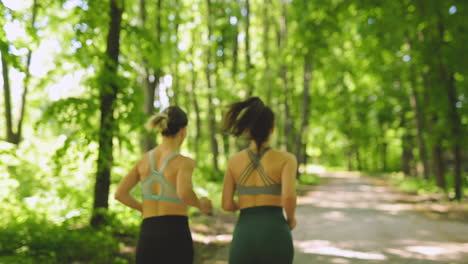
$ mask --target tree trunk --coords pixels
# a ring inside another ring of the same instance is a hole
[[[358,171],[362,171],[363,170],[363,166],[362,161],[360,155],[360,151],[359,146],[360,145],[356,144],[354,146],[355,158],[356,156],[357,169]]]
[[[308,134],[308,129],[310,106],[310,84],[312,76],[312,56],[310,50],[304,57],[304,69],[303,84],[304,86],[302,94],[302,106],[301,111],[302,115],[301,120],[301,124],[298,132],[296,136],[295,149],[296,156],[299,164],[304,163],[305,161],[304,153],[302,151],[304,142],[303,141],[302,136]]]
[[[251,63],[250,48],[250,4],[249,0],[245,0],[246,2],[246,9],[245,40],[245,60],[246,65],[245,67],[247,90],[247,97],[251,97],[252,96],[254,91],[254,87],[252,77],[252,69],[253,67]]]
[[[388,144],[385,142],[382,143],[382,148],[381,152],[382,156],[382,169],[385,173],[388,169],[387,160]]]
[[[263,55],[265,62],[265,71],[263,75],[263,84],[265,85],[266,97],[266,101],[269,106],[272,102],[272,88],[271,74],[271,70],[269,56],[269,47],[270,39],[269,37],[270,27],[269,10],[270,0],[265,0],[263,4]]]
[[[123,7],[123,1],[115,0],[110,0],[110,23],[107,38],[106,60],[105,61],[101,81],[102,86],[100,90],[100,110],[101,114],[99,136],[99,150],[97,162],[97,168],[96,181],[94,191],[94,199],[91,223],[92,227],[98,227],[106,224],[105,216],[108,206],[108,201],[110,180],[113,157],[113,139],[116,128],[116,124],[114,118],[115,101],[118,93],[119,87],[117,83],[117,72],[120,43],[120,36]]]
[[[463,197],[463,186],[462,163],[463,159],[461,150],[463,143],[462,124],[460,116],[457,109],[457,104],[458,100],[457,91],[455,85],[455,77],[453,72],[448,69],[448,65],[443,62],[444,55],[443,50],[444,44],[445,26],[442,20],[442,14],[438,10],[438,20],[437,27],[438,35],[437,44],[439,73],[440,79],[445,88],[446,93],[447,91],[448,107],[447,117],[450,121],[451,127],[451,140],[454,159],[454,177],[455,199],[460,201]]]
[[[159,68],[150,68],[149,63],[144,52],[142,60],[145,76],[142,84],[142,88],[144,93],[143,112],[148,119],[154,112],[154,102],[157,96],[156,89],[159,84],[159,81],[161,76],[161,72]],[[150,150],[156,146],[156,140],[157,134],[153,132],[149,131],[143,130],[140,139],[140,143],[142,152],[146,152]],[[160,15],[162,4],[162,0],[157,1],[158,9],[156,23],[156,39],[159,41],[156,45],[155,52],[160,52],[160,48],[161,20],[161,15]],[[146,0],[140,0],[140,13],[141,27],[146,30],[147,24],[147,19]]]
[[[214,107],[213,102],[213,94],[215,89],[212,85],[211,74],[211,68],[210,70],[211,62],[211,46],[209,43],[207,46],[207,51],[206,57],[207,55],[206,72],[205,70],[206,75],[208,94],[207,98],[208,100],[208,116],[209,130],[211,150],[213,157],[213,167],[216,172],[219,172],[218,159],[219,153],[218,149],[218,145],[216,137],[216,120]],[[207,0],[207,7],[208,15],[207,13],[208,21],[207,25],[208,27],[208,42],[210,39],[212,32],[211,4],[211,0]]]
[[[284,116],[284,136],[284,146],[287,151],[293,151],[293,144],[292,140],[293,134],[293,124],[289,106],[288,95],[287,91],[289,87],[287,72],[288,72],[288,68],[283,58],[280,68],[281,70],[281,78],[283,82],[283,86],[284,92],[283,96]],[[281,51],[284,51],[287,45],[287,19],[286,0],[282,0],[282,12],[280,20],[280,30],[279,47]]]
[[[195,69],[195,56],[196,56],[194,47],[195,39],[195,34],[192,30],[191,40],[192,38],[191,53],[192,57],[191,80],[191,87],[190,85],[191,91],[191,101],[196,118],[196,127],[194,143],[194,147],[196,158],[198,161],[200,149],[199,146],[200,146],[201,132],[201,124],[200,109],[197,96],[196,89],[197,77],[197,73]]]
[[[417,137],[419,154],[423,167],[423,174],[425,179],[429,179],[430,172],[429,169],[429,164],[427,154],[427,150],[424,137],[424,116],[421,107],[419,99],[419,94],[417,90],[417,84],[415,79],[416,77],[413,69],[414,65],[410,65],[410,74],[411,97],[410,99],[412,108],[415,113],[415,120],[417,131]]]
[[[354,169],[352,157],[352,150],[351,152],[350,150],[346,152],[347,167],[348,171],[353,171]]]
[[[30,68],[32,53],[32,51],[29,47],[26,59],[25,77],[23,81],[23,91],[21,99],[20,111],[16,129],[16,133],[13,129],[13,123],[11,99],[9,73],[9,68],[8,62],[6,58],[7,50],[2,55],[2,74],[4,82],[5,115],[6,121],[6,138],[7,142],[18,145],[22,138],[22,127],[25,115],[26,103],[27,96],[29,88],[29,82],[31,77]],[[32,8],[31,31],[35,32],[35,28],[34,25],[36,20],[38,8],[37,0],[34,0],[33,3]]]
[[[172,87],[173,92],[172,101],[174,105],[179,105],[179,100],[181,93],[180,87],[179,68],[179,54],[178,47],[177,43],[179,42],[179,35],[180,15],[180,11],[182,7],[180,5],[180,0],[175,0],[176,11],[175,18],[175,31],[176,41],[174,45],[173,74],[173,89]]]
[[[2,70],[3,82],[3,86],[5,107],[6,133],[6,138],[7,142],[14,143],[15,141],[15,135],[13,131],[12,117],[11,108],[12,110],[11,101],[11,97],[9,77],[9,67],[6,56],[6,52],[4,50],[1,56]]]
[[[198,159],[200,150],[199,145],[200,147],[201,129],[201,125],[200,108],[198,102],[196,91],[196,73],[194,69],[192,69],[191,92],[191,100],[194,113],[195,111],[196,121],[196,130],[194,142],[194,149],[196,156],[197,161]]]
[[[414,157],[413,156],[413,151],[412,153],[413,146],[412,141],[413,143],[413,137],[411,134],[410,130],[411,130],[407,125],[408,123],[406,117],[407,110],[403,109],[401,112],[401,117],[400,126],[405,129],[404,130],[402,138],[402,147],[401,168],[402,170],[405,175],[412,175],[412,173],[411,164]]]
[[[233,55],[232,62],[232,80],[235,85],[237,79],[238,65],[238,54],[239,46],[238,41],[239,31],[238,26],[240,22],[240,18],[241,18],[239,10],[240,7],[239,0],[234,1],[236,7],[232,9],[237,10],[234,13],[238,19],[236,24],[235,24],[233,29],[234,31],[233,46],[233,50],[232,57]]]
[[[461,120],[456,106],[457,102],[457,93],[455,85],[454,75],[453,73],[447,74],[444,70],[441,64],[441,72],[442,78],[446,83],[446,92],[447,90],[449,108],[448,115],[448,119],[450,120],[451,128],[451,135],[453,147],[452,148],[454,159],[454,176],[455,198],[457,200],[461,200],[463,197],[463,188],[462,163],[463,158],[461,150],[463,141],[462,138],[463,136],[461,132]]]
[[[22,135],[22,128],[23,122],[25,115],[26,102],[27,96],[29,89],[29,82],[31,77],[30,68],[32,55],[32,51],[29,47],[28,50],[28,54],[26,60],[26,65],[24,83],[23,81],[24,88],[22,96],[21,103],[20,112],[17,127],[16,137],[17,141],[16,144],[17,144],[21,141]],[[34,0],[33,3],[32,9],[32,13],[31,28],[34,33],[35,31],[35,23],[37,15],[38,7],[37,0]]]
[[[440,140],[437,140],[434,145],[432,149],[433,163],[433,169],[436,181],[437,186],[445,190],[446,188],[445,171],[445,167],[443,155],[443,148]]]

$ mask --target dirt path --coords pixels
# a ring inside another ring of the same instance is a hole
[[[349,173],[326,173],[327,184],[322,185],[300,198],[297,212],[299,226],[293,233],[296,249],[295,264],[307,264],[312,263],[329,264],[361,264],[374,263],[391,264],[396,263],[407,264],[468,264],[468,223],[455,221],[430,219],[414,211],[413,205],[403,201],[401,194],[393,193],[386,187],[373,185],[370,179],[361,178]]]
[[[361,178],[351,173],[325,173],[324,177],[324,184],[317,187],[302,187],[297,211],[298,225],[293,234],[296,250],[294,264],[468,264],[468,222],[428,218],[415,210],[414,204],[409,203],[404,195],[393,192],[387,187],[374,185],[369,178]],[[230,237],[228,234],[223,236],[212,236],[211,246],[217,239],[218,247],[215,253],[196,263],[211,264],[227,264],[227,260]],[[233,221],[230,221],[229,230],[233,229]]]

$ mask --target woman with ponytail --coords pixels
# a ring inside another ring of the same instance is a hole
[[[291,231],[296,225],[295,213],[296,203],[296,195],[295,186],[297,163],[295,156],[287,152],[277,150],[270,148],[270,139],[274,129],[274,115],[271,109],[267,106],[257,97],[252,97],[247,100],[230,105],[224,119],[223,130],[235,136],[247,136],[251,141],[249,147],[230,157],[225,175],[222,199],[223,209],[227,211],[235,211],[240,209],[240,215],[233,236],[229,259],[229,264],[292,264],[294,253]],[[237,190],[238,200],[233,199]],[[283,214],[285,210],[286,220]]]
[[[193,264],[193,245],[187,217],[187,206],[193,206],[199,208],[204,214],[210,214],[212,209],[211,201],[206,198],[198,199],[192,188],[192,173],[195,167],[195,161],[180,154],[179,149],[187,134],[187,115],[182,109],[176,106],[167,107],[162,113],[156,114],[150,118],[146,124],[147,128],[159,131],[162,135],[162,143],[144,155],[128,174],[120,183],[114,197],[125,205],[141,212],[143,218],[136,253],[136,264],[157,263],[170,263]],[[139,181],[141,184],[142,202],[136,200],[130,193],[132,189]]]

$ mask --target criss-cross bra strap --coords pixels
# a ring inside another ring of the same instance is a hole
[[[275,181],[268,176],[260,162],[261,159],[264,155],[270,148],[267,148],[257,155],[255,154],[248,148],[247,151],[251,161],[247,167],[244,170],[239,178],[239,184],[244,184],[255,169],[257,169],[258,172],[264,184],[267,185],[275,184]]]

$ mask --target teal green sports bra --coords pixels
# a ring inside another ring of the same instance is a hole
[[[263,156],[270,148],[267,148],[262,152],[258,155],[256,155],[247,147],[247,152],[251,160],[250,164],[246,167],[239,178],[239,182],[235,185],[239,195],[258,195],[262,194],[269,195],[281,195],[281,184],[277,183],[270,177],[266,173],[260,161]],[[264,185],[260,186],[246,186],[245,184],[250,176],[255,169],[258,173],[262,180]]]
[[[148,176],[143,180],[141,184],[142,190],[142,200],[157,200],[176,203],[183,203],[183,201],[177,196],[176,187],[172,184],[164,177],[163,173],[165,168],[170,160],[180,153],[174,152],[167,157],[159,171],[155,169],[154,165],[154,161],[153,150],[150,150],[150,158],[151,170]],[[161,192],[157,195],[152,192],[152,187],[153,183],[159,183],[161,187]]]

